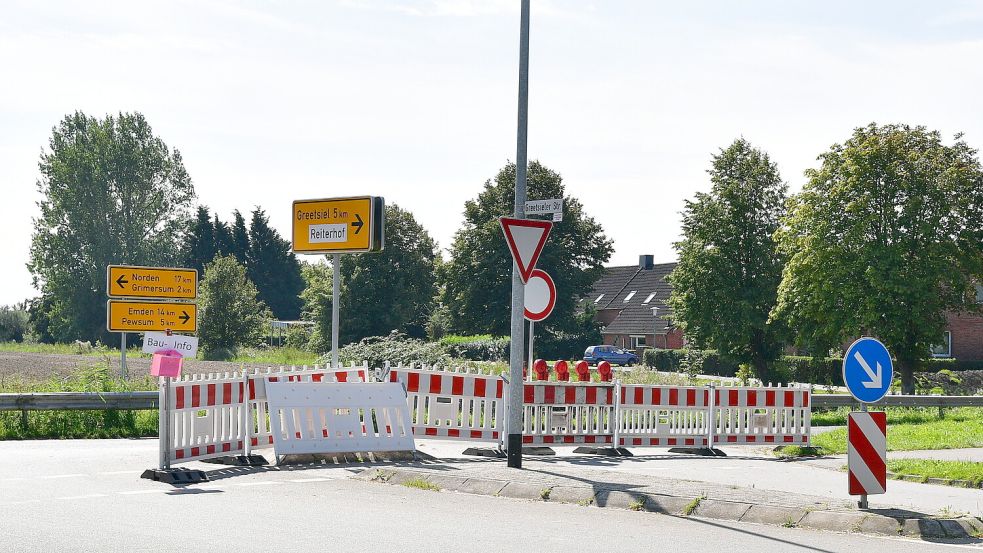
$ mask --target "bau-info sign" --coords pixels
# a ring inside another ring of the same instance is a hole
[[[197,306],[193,303],[171,303],[146,301],[116,300],[110,299],[107,303],[107,329],[112,332],[142,332],[153,331],[196,332],[197,312]]]
[[[107,269],[107,296],[114,297],[154,298],[182,299],[195,299],[197,295],[197,285],[198,275],[196,269],[109,265]]]
[[[384,247],[384,199],[380,197],[365,196],[361,197],[298,200],[293,202],[292,221],[292,246],[294,252],[311,254],[324,253],[352,253],[381,251]]]

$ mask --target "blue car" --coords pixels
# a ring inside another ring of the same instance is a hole
[[[634,353],[614,346],[602,345],[588,347],[585,352],[583,359],[590,364],[596,364],[602,361],[608,361],[611,365],[630,366],[638,363],[640,358]]]

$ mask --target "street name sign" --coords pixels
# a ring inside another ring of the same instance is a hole
[[[848,418],[848,469],[849,475],[848,494],[853,495],[864,495],[883,494],[886,490],[886,412],[865,412],[850,412]]]
[[[110,265],[107,268],[107,295],[111,297],[186,299],[195,299],[197,295],[198,274],[196,269]]]
[[[535,322],[542,321],[550,315],[555,307],[556,297],[556,289],[553,281],[549,274],[540,269],[534,269],[525,285],[524,302],[524,315],[526,319]]]
[[[562,221],[563,207],[563,198],[558,199],[538,200],[529,200],[524,203],[524,212],[526,216],[535,215],[544,215],[553,214],[552,221],[557,222]]]
[[[299,200],[293,201],[292,220],[292,248],[295,253],[311,254],[377,252],[384,249],[384,199],[380,197],[363,196],[356,197]]]
[[[518,268],[523,284],[529,281],[532,271],[536,268],[536,264],[545,244],[552,226],[552,222],[546,221],[503,217],[499,220],[514,260]]]
[[[198,338],[193,336],[173,335],[168,335],[162,332],[145,332],[142,352],[151,354],[156,353],[162,350],[174,350],[180,352],[183,357],[194,357],[198,349]]]
[[[893,376],[893,366],[890,354],[885,346],[879,341],[873,338],[865,337],[857,340],[848,348],[844,357],[842,368],[842,374],[844,382],[852,396],[857,400],[863,403],[875,403],[883,398],[891,384]]]
[[[144,332],[153,331],[196,332],[197,326],[197,305],[190,302],[162,302],[123,300],[109,299],[107,303],[107,329],[111,332]]]

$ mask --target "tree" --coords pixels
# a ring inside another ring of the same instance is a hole
[[[241,264],[247,264],[249,255],[249,238],[247,229],[244,218],[238,210],[234,210],[234,220],[232,228],[231,247],[231,252]]]
[[[218,254],[225,255],[235,255],[232,230],[230,229],[229,225],[219,220],[217,213],[214,216],[214,223],[213,227],[215,247]]]
[[[332,277],[332,268],[326,264],[304,263],[302,265],[302,274],[305,284],[301,297],[303,303],[302,314],[303,320],[315,322],[307,348],[317,353],[329,352],[331,345]]]
[[[291,245],[269,226],[268,218],[263,210],[257,207],[252,213],[249,235],[249,255],[247,267],[250,279],[257,285],[260,299],[269,306],[276,318],[284,320],[293,320],[299,318],[302,301],[300,295],[304,288],[304,282],[298,260],[290,250]]]
[[[199,275],[203,275],[205,265],[210,262],[216,257],[218,250],[215,239],[215,231],[208,208],[204,206],[198,206],[195,218],[189,224],[183,238],[181,250],[182,267],[197,269]]]
[[[395,330],[414,338],[426,337],[426,326],[430,313],[434,308],[437,291],[436,263],[439,258],[436,243],[410,213],[393,204],[386,206],[385,235],[385,248],[382,252],[346,255],[342,257],[342,287],[341,310],[344,314],[343,322],[340,326],[341,343],[354,342],[368,336],[386,335]]]
[[[904,393],[914,393],[913,372],[928,355],[931,346],[942,342],[946,310],[977,310],[973,295],[973,285],[983,274],[983,173],[975,152],[957,135],[952,145],[944,145],[938,132],[905,125],[871,125],[856,130],[844,144],[837,144],[820,156],[821,168],[807,171],[808,183],[792,204],[785,228],[779,234],[781,248],[789,257],[779,292],[779,299],[774,316],[785,320],[798,331],[797,342],[821,353],[824,348],[839,346],[860,335],[876,335],[896,358]]]
[[[105,328],[106,306],[106,268],[108,264],[171,265],[179,258],[176,246],[180,232],[185,226],[195,191],[178,150],[169,148],[152,130],[145,118],[139,113],[123,113],[100,120],[75,111],[53,128],[48,150],[42,152],[39,164],[41,177],[37,185],[43,199],[39,202],[40,216],[35,217],[29,264],[35,287],[40,289],[45,300],[34,305],[48,310],[35,319],[44,321],[45,334],[58,341],[109,339]]]
[[[513,213],[515,178],[515,164],[509,163],[492,179],[485,182],[484,189],[476,199],[465,202],[464,225],[456,234],[451,250],[451,257],[443,272],[446,278],[443,299],[451,314],[453,328],[459,332],[482,334],[507,335],[510,331],[510,311],[512,259],[502,233],[498,219]],[[556,285],[558,296],[553,313],[545,322],[536,325],[537,334],[568,332],[578,328],[574,313],[579,309],[577,300],[589,292],[593,284],[602,274],[612,252],[612,242],[604,235],[601,225],[585,213],[582,205],[576,198],[566,195],[561,176],[538,162],[532,161],[527,174],[528,199],[564,198],[564,221],[555,224],[537,266],[550,274]]]
[[[752,366],[759,379],[770,381],[773,375],[768,365],[782,354],[782,332],[780,323],[768,320],[775,303],[784,263],[773,237],[785,212],[787,186],[782,181],[776,166],[765,153],[755,148],[746,139],[738,139],[714,157],[709,171],[711,187],[710,193],[697,193],[694,200],[687,200],[682,215],[682,240],[674,244],[678,257],[678,264],[669,278],[673,289],[668,303],[673,309],[672,319],[685,333],[687,339],[704,348],[716,349],[721,355]]]
[[[272,316],[264,303],[258,299],[258,292],[255,286],[246,276],[246,268],[231,255],[219,256],[205,267],[204,276],[199,287],[199,310],[198,335],[205,359],[227,359],[233,357],[236,349],[242,346],[255,344],[260,338],[265,325]]]

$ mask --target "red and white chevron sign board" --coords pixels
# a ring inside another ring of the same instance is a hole
[[[882,412],[850,412],[848,419],[848,449],[849,495],[869,495],[886,493],[886,414]]]

